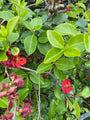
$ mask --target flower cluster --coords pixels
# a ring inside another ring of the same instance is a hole
[[[10,51],[9,49],[6,53],[7,57],[8,57],[7,61],[3,61],[1,62],[4,67],[9,68],[13,68],[18,67],[16,68],[21,68],[21,64],[22,65],[26,64],[26,59],[24,57],[20,57],[20,52],[18,55],[14,56],[13,56]]]
[[[62,83],[62,91],[66,93],[67,95],[72,89],[71,84],[69,79],[64,79],[66,80],[62,81],[61,85]]]
[[[11,81],[9,82],[11,83],[3,83],[1,84],[0,97],[1,99],[3,96],[7,96],[5,97],[9,100],[7,108],[7,114],[6,115],[2,115],[2,120],[12,120],[13,114],[14,113],[9,113],[12,108],[13,103],[14,99],[16,101],[18,101],[18,93],[16,93],[16,89],[19,87],[23,87],[24,85],[24,80],[20,77],[18,77],[16,73],[13,74],[9,76],[9,77]],[[24,118],[25,120],[27,116],[27,115],[33,112],[31,109],[31,107],[29,103],[28,104],[24,104],[23,102],[24,107],[20,110],[23,110],[19,112],[21,112],[20,117]]]

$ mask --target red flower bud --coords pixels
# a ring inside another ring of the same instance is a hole
[[[5,115],[1,115],[2,119],[0,120],[12,120],[13,114],[14,113],[9,113]]]

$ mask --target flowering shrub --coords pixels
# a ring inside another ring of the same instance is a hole
[[[13,0],[5,1],[1,0],[0,5],[0,67],[0,120],[42,120],[40,119],[48,120],[72,120],[76,118],[79,119],[82,114],[89,112],[90,96],[90,73],[89,71],[90,65],[90,10],[88,7],[88,1],[81,1],[77,2],[73,0],[71,5],[68,0],[64,1],[60,0],[34,0],[30,1],[20,0]]]

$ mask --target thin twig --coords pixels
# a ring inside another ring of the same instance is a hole
[[[3,21],[0,23],[0,27],[5,21],[6,20],[1,20]]]
[[[88,62],[89,61],[85,59],[80,56],[78,57],[80,58],[84,61]]]
[[[17,105],[16,104],[16,100],[14,100],[14,111],[13,120],[17,120],[15,119],[16,117],[16,111]]]
[[[35,72],[36,74],[36,71],[32,69],[24,67],[22,67],[20,68],[28,71]]]
[[[47,0],[44,0],[46,5],[47,7],[48,5],[48,4]]]
[[[7,72],[7,68],[5,68],[5,73],[7,76],[10,82],[11,82],[8,71]]]
[[[54,9],[55,5],[55,0],[52,0],[52,9]]]

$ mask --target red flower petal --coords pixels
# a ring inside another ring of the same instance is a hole
[[[27,62],[25,58],[21,57],[20,56],[19,63],[21,65],[27,64],[25,63]]]

